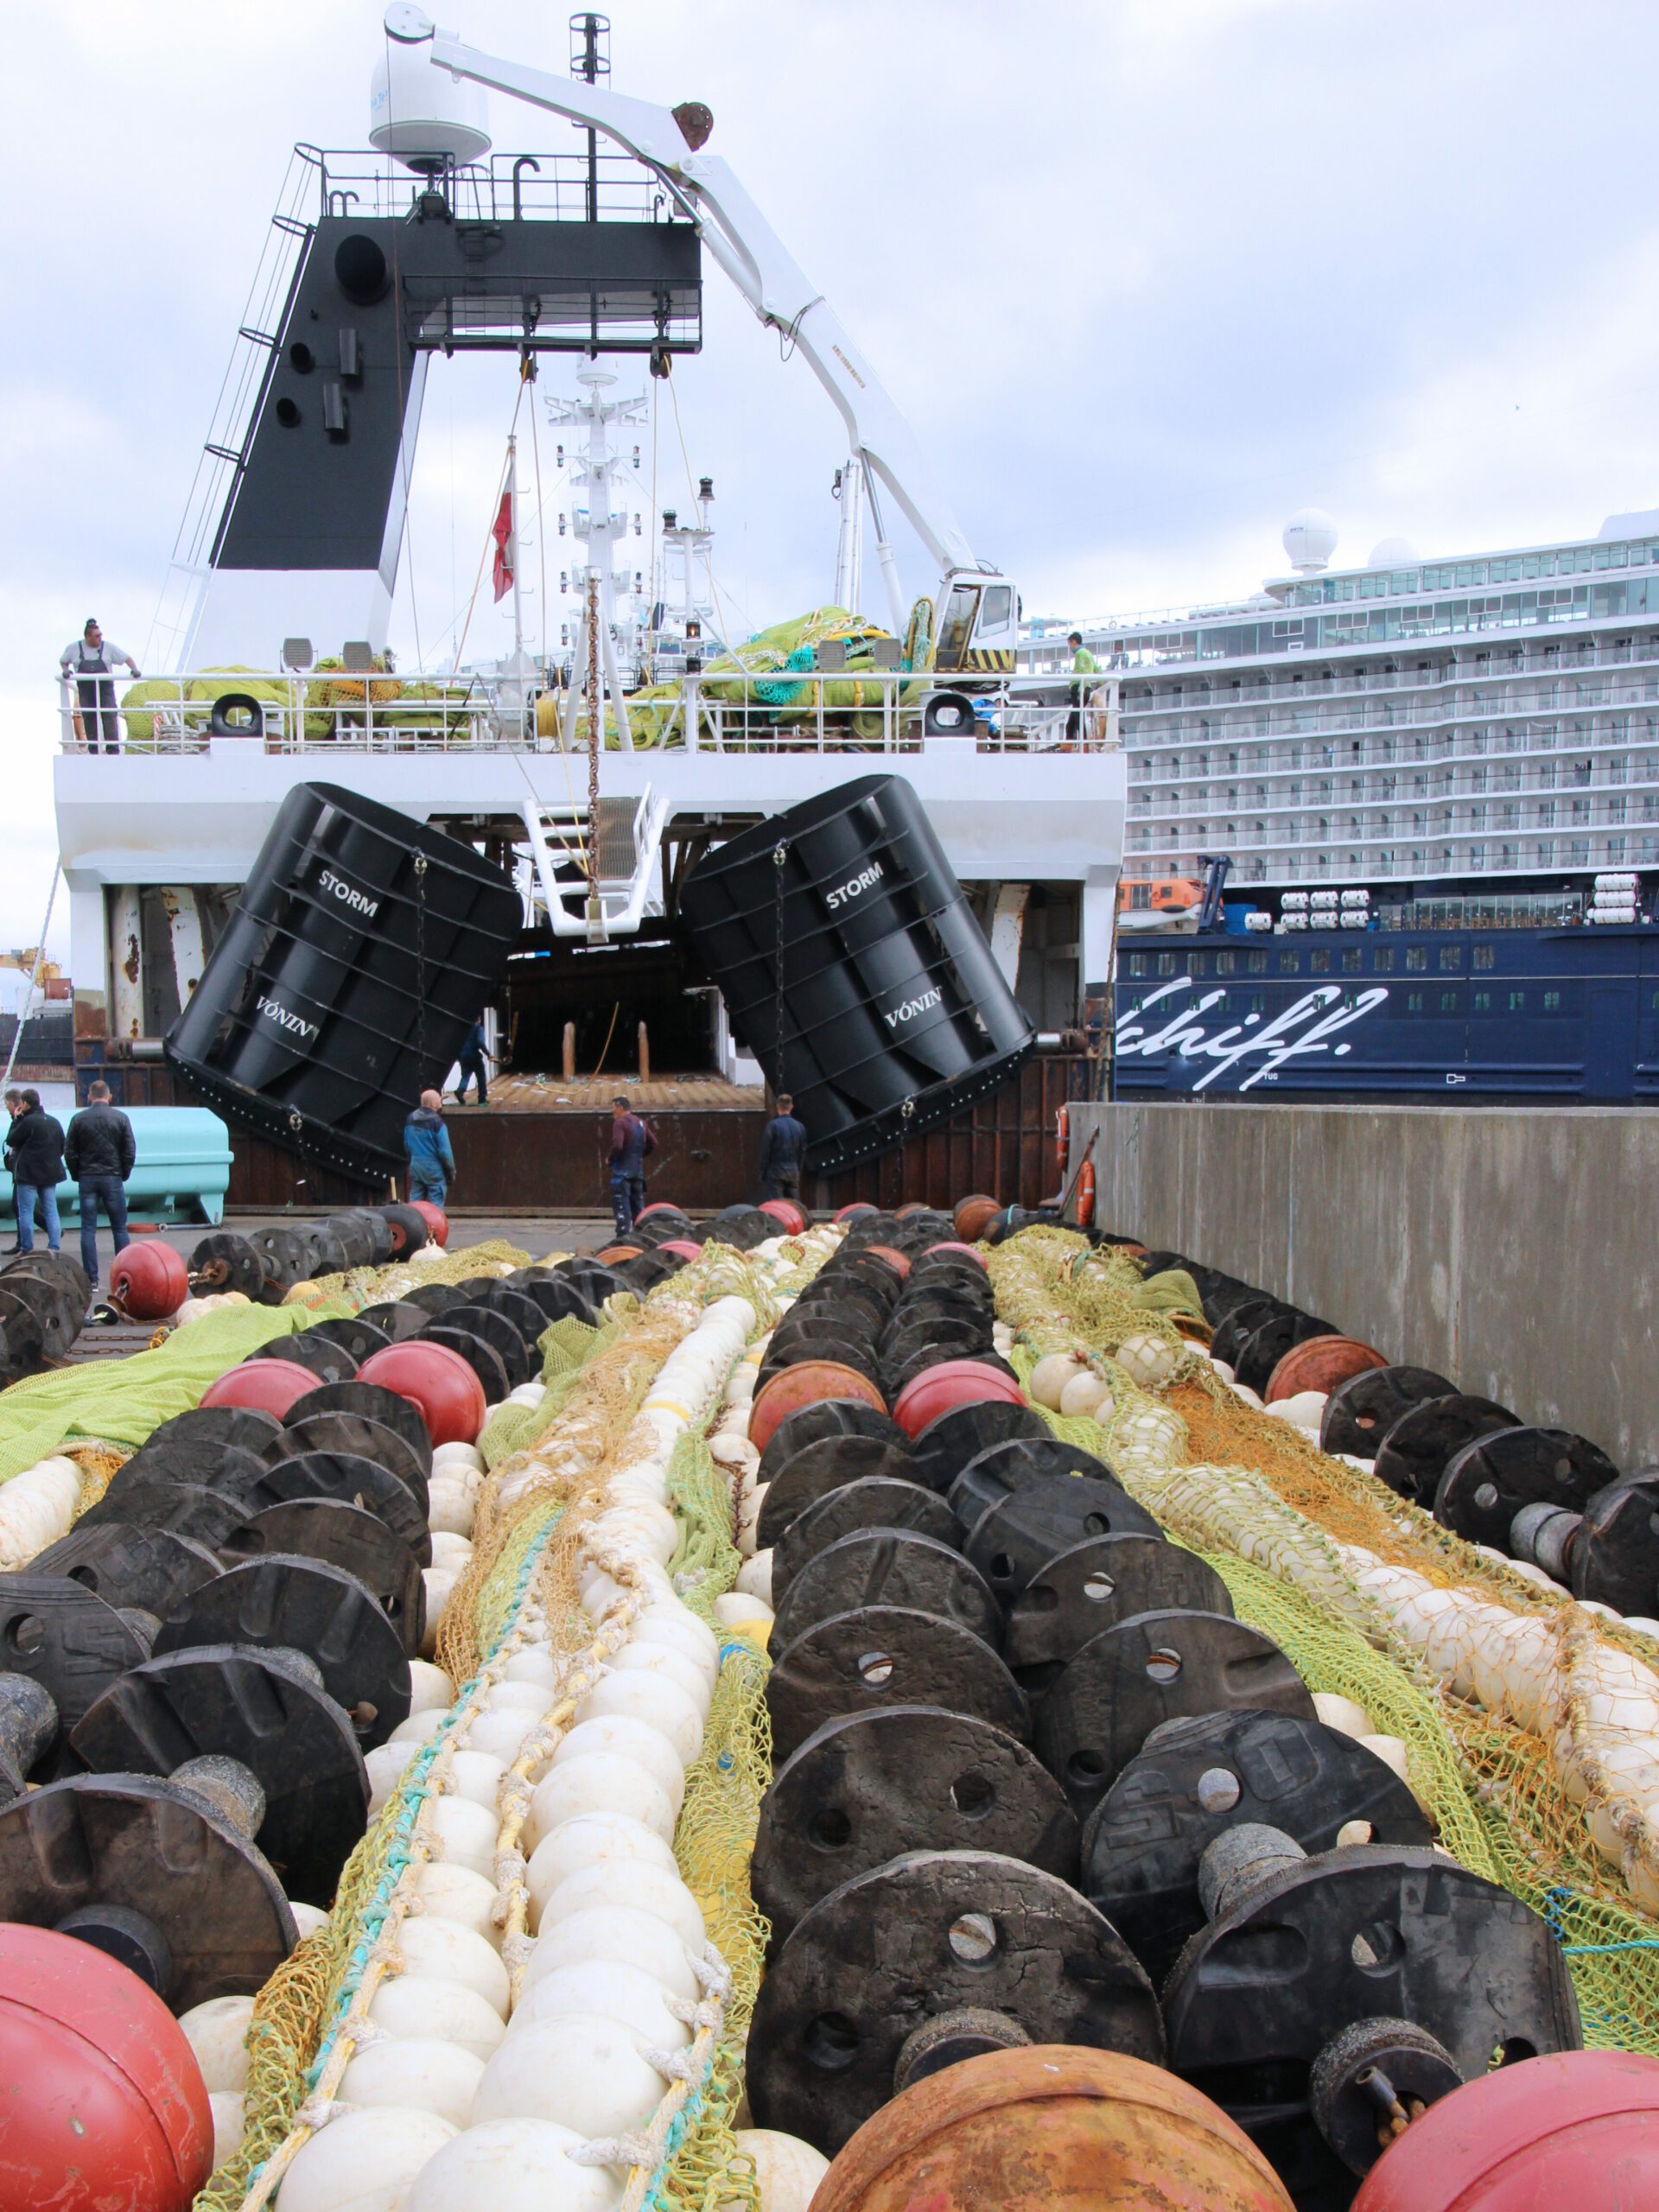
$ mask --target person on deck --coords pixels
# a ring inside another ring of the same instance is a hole
[[[131,1241],[128,1233],[125,1185],[136,1163],[136,1141],[128,1115],[113,1106],[109,1085],[101,1080],[90,1085],[87,1106],[71,1118],[65,1148],[65,1161],[69,1178],[79,1184],[80,1262],[94,1290],[99,1285],[97,1230],[100,1203],[109,1223],[113,1253],[118,1253]]]
[[[34,1224],[38,1205],[50,1250],[56,1253],[60,1248],[60,1228],[55,1191],[64,1174],[65,1132],[55,1118],[44,1112],[37,1090],[24,1089],[22,1109],[12,1122],[6,1141],[12,1166],[19,1250],[26,1254],[34,1249]]]
[[[480,1107],[488,1103],[486,1076],[485,1027],[481,1018],[475,1022],[461,1048],[458,1058],[460,1078],[456,1096],[458,1104],[465,1104],[468,1080],[476,1081],[477,1102]]]
[[[1075,679],[1098,673],[1097,658],[1084,646],[1081,632],[1074,631],[1068,634],[1068,643],[1073,650],[1072,673]],[[1082,733],[1082,714],[1086,686],[1079,680],[1074,680],[1071,688],[1072,703],[1067,718],[1066,734],[1068,742],[1074,744],[1079,741]]]
[[[798,1200],[808,1135],[803,1123],[792,1115],[792,1096],[780,1093],[776,1099],[777,1114],[766,1126],[762,1137],[759,1169],[765,1198]]]
[[[656,1149],[656,1137],[646,1123],[632,1111],[629,1098],[622,1093],[613,1098],[609,1166],[614,1229],[618,1240],[627,1237],[645,1201],[644,1162]]]
[[[105,752],[113,753],[120,751],[120,733],[112,674],[115,665],[124,664],[136,678],[141,674],[130,654],[105,639],[96,619],[88,618],[81,638],[67,647],[60,657],[60,668],[77,681],[77,734],[94,753],[100,750],[100,728]]]
[[[422,1091],[419,1105],[408,1116],[404,1128],[410,1198],[431,1204],[442,1211],[445,1210],[448,1184],[455,1176],[455,1162],[448,1134],[442,1117],[442,1094],[433,1089]]]

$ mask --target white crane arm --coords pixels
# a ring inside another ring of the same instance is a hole
[[[709,251],[763,323],[783,333],[802,353],[843,417],[851,446],[890,493],[942,571],[979,566],[948,503],[938,488],[908,423],[821,293],[816,290],[726,162],[692,151],[672,111],[600,87],[488,55],[437,29],[420,8],[399,0],[385,16],[387,35],[405,44],[430,42],[432,64],[597,130],[658,175],[695,214]]]

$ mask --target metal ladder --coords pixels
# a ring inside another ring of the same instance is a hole
[[[554,935],[563,938],[585,937],[592,944],[636,932],[646,912],[647,897],[671,803],[647,785],[637,803],[623,799],[600,799],[593,811],[576,800],[550,804],[526,798],[521,809],[531,846],[537,877]],[[594,878],[560,882],[557,870],[575,864],[582,839],[594,856]]]

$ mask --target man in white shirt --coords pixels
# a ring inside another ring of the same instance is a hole
[[[61,669],[77,680],[76,735],[93,752],[119,753],[119,728],[113,682],[110,680],[115,665],[124,664],[136,678],[141,674],[130,655],[104,638],[96,619],[88,619],[81,638],[67,647],[60,658]]]

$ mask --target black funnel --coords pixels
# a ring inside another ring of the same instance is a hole
[[[685,880],[681,910],[712,978],[722,992],[734,1033],[779,1090],[791,1092],[809,1135],[808,1166],[823,1174],[842,1171],[943,1122],[1011,1078],[1033,1046],[1035,1034],[1004,980],[912,788],[900,778],[878,775],[841,785],[747,830],[706,857]]]
[[[467,846],[385,806],[336,786],[307,783],[288,794],[196,990],[164,1041],[168,1057],[196,1090],[234,1122],[348,1174],[378,1179],[403,1166],[402,1124],[423,1088],[441,1083],[468,1029],[499,985],[521,923],[521,901],[505,874]]]

